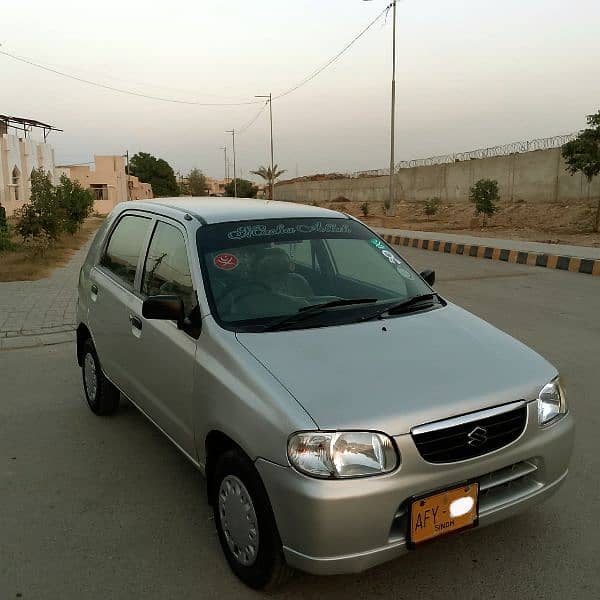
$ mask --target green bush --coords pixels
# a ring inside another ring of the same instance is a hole
[[[477,214],[483,214],[483,228],[486,224],[486,216],[490,217],[498,211],[496,203],[500,198],[498,183],[496,180],[486,179],[480,179],[470,189],[470,199],[475,205],[475,210]]]
[[[0,252],[7,251],[15,250],[15,246],[11,239],[10,232],[10,228],[7,223],[6,228],[0,228]]]
[[[10,227],[8,223],[6,215],[6,211],[3,206],[0,205],[0,251],[14,250],[14,245],[11,240],[10,231]]]
[[[424,211],[427,216],[431,216],[436,215],[441,205],[441,200],[438,196],[429,198],[425,201],[424,206]]]
[[[64,220],[64,228],[68,233],[73,234],[77,231],[83,222],[90,214],[93,206],[94,200],[90,191],[82,187],[78,181],[72,181],[63,174],[60,179],[60,183],[56,190],[58,207],[62,212],[62,216]]]
[[[31,172],[31,195],[29,203],[25,204],[18,212],[19,222],[16,229],[24,239],[45,234],[52,240],[57,239],[64,229],[64,212],[60,207],[56,189],[51,182],[49,174],[41,168]]]
[[[234,185],[234,181],[232,179],[225,187],[225,195],[229,197],[233,197],[237,187],[237,198],[255,198],[258,191],[258,187],[251,182],[251,181],[239,178],[236,178],[235,189]]]
[[[368,216],[369,212],[369,206],[367,202],[363,202],[365,203],[361,204],[361,210],[364,217]]]
[[[2,230],[8,227],[8,223],[5,209],[1,204],[0,207],[0,230]]]

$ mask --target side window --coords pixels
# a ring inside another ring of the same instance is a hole
[[[193,287],[184,237],[177,227],[158,221],[150,243],[145,265],[142,288],[142,292],[147,295],[173,294],[182,298],[188,316],[197,303]]]
[[[105,252],[99,264],[114,273],[128,288],[133,289],[138,261],[150,222],[149,218],[133,215],[127,215],[121,219],[112,233]]]

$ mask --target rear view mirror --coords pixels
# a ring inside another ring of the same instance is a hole
[[[420,275],[430,286],[433,286],[435,282],[435,271],[430,269],[428,269],[421,272]]]
[[[142,308],[142,316],[147,319],[170,320],[177,322],[178,326],[182,325],[185,317],[183,301],[179,296],[173,295],[157,295],[148,297],[143,303]]]

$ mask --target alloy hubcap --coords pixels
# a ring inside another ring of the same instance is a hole
[[[98,381],[97,380],[96,366],[92,354],[87,353],[84,360],[84,375],[85,385],[88,397],[94,403],[96,399]]]
[[[259,545],[259,534],[256,513],[250,496],[246,488],[240,479],[232,475],[228,475],[221,482],[218,499],[218,508],[221,525],[229,548],[238,562],[246,567],[253,564],[257,557]]]

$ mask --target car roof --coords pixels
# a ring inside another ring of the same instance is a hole
[[[128,209],[149,210],[155,212],[160,207],[180,213],[187,213],[201,221],[208,224],[259,219],[298,218],[304,217],[315,218],[349,218],[344,213],[314,206],[289,202],[242,198],[216,197],[175,197],[141,201],[124,202],[117,206],[123,210]],[[171,211],[165,210],[165,215]]]

